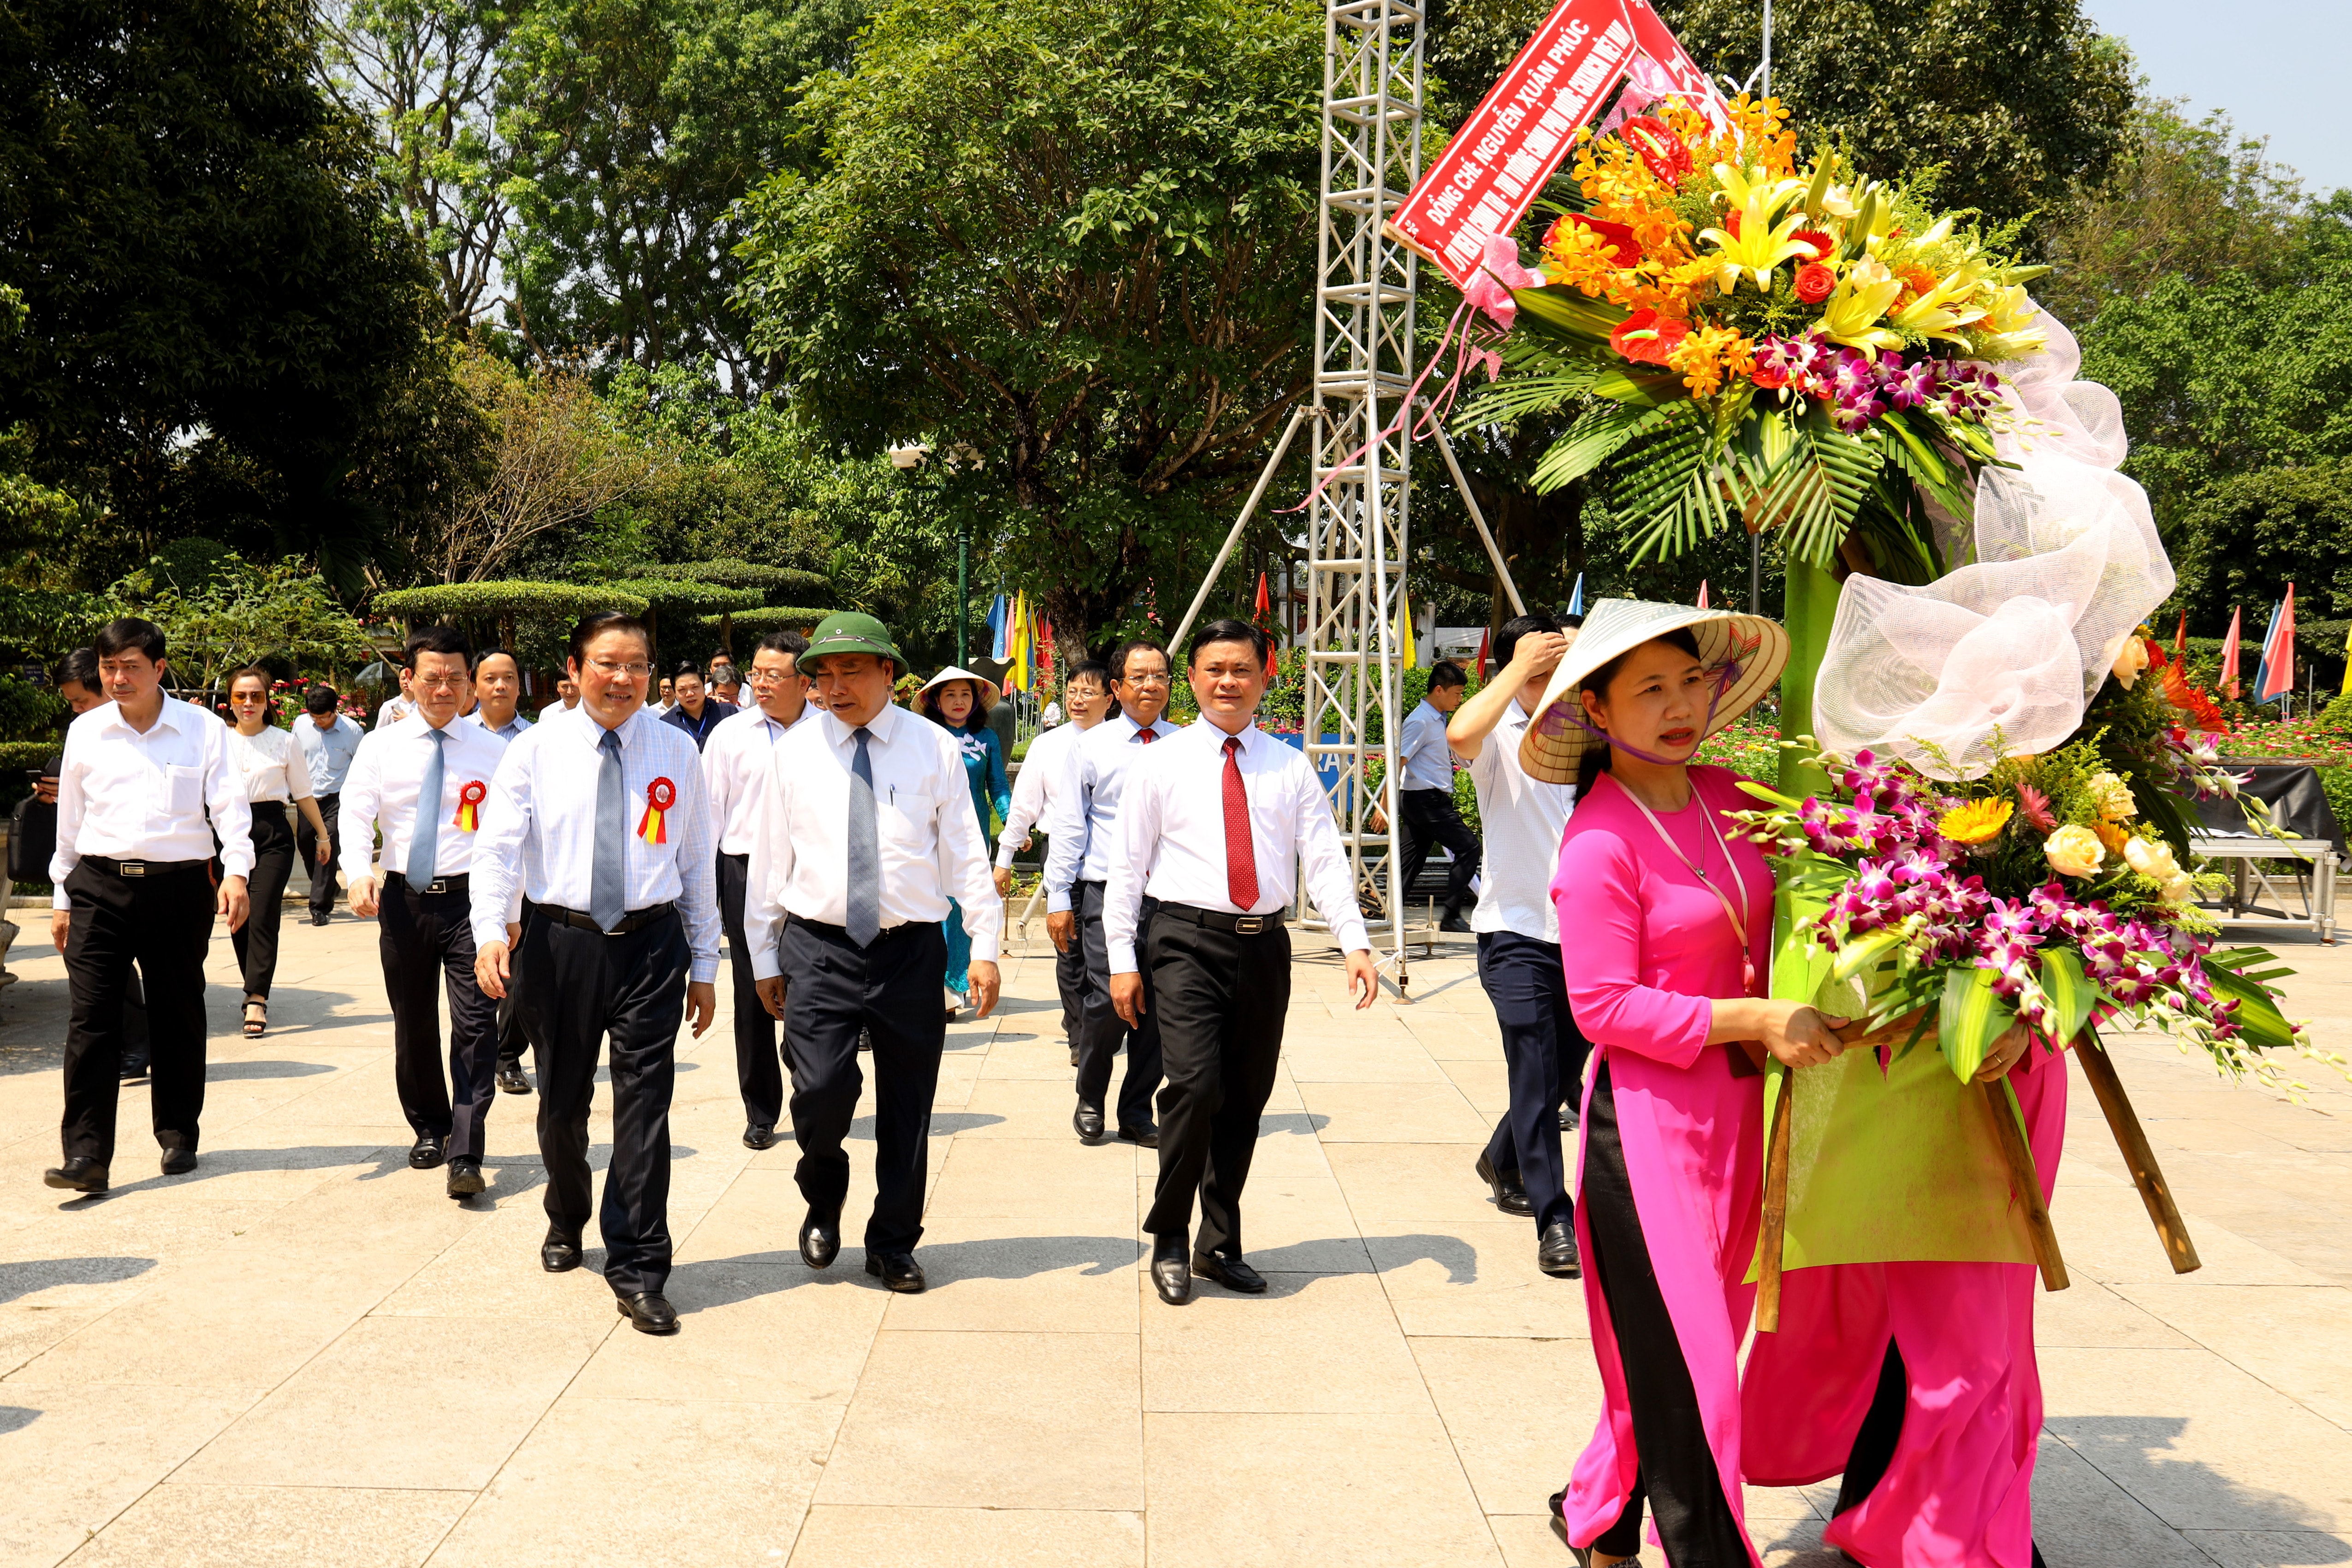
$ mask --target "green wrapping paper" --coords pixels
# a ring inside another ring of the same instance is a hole
[[[2008,1170],[1992,1124],[1989,1099],[1955,1077],[1930,1035],[1906,1048],[1899,1042],[1883,1053],[1850,1050],[1830,1063],[1796,1072],[1783,1269],[1848,1263],[1932,1260],[2031,1263],[2034,1260],[2022,1212],[2011,1203]],[[1832,987],[1830,957],[1811,938],[1822,900],[1784,881],[1776,893],[1776,945],[1770,992],[1777,998],[1811,1001],[1833,1016],[1859,1015],[1866,1005],[1857,986]],[[1768,1065],[1764,1148],[1792,1074],[1775,1061]],[[1760,1274],[1761,1245],[1748,1281]]]

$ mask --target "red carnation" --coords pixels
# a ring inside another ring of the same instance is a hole
[[[1663,365],[1688,334],[1687,323],[1661,316],[1654,308],[1633,312],[1611,333],[1611,347],[1630,361]]]
[[[1672,185],[1677,183],[1693,171],[1693,159],[1689,148],[1676,133],[1657,118],[1643,115],[1627,121],[1620,133],[1628,145],[1633,147],[1654,177]]]
[[[1829,267],[1817,262],[1803,266],[1796,274],[1794,287],[1798,298],[1809,304],[1816,304],[1825,299],[1833,292],[1836,283],[1835,275]]]

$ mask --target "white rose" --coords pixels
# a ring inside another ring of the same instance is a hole
[[[2190,901],[2195,892],[2194,881],[2188,873],[2176,872],[2174,875],[2163,882],[2158,894],[2161,901],[2169,904],[2182,904]]]
[[[2044,845],[2045,859],[2054,871],[2064,875],[2085,877],[2093,875],[2103,863],[2105,852],[2096,834],[2088,826],[2066,825],[2050,835]]]
[[[2127,690],[2134,686],[2138,676],[2147,666],[2149,661],[2146,643],[2137,635],[2126,635],[2112,666],[2112,671],[2118,683]]]
[[[2158,883],[2166,883],[2182,874],[2169,844],[2134,837],[2125,842],[2124,858],[2133,871]]]
[[[2091,778],[2087,786],[2102,819],[2109,822],[2119,822],[2137,816],[2137,807],[2127,784],[2113,771],[2104,771]]]

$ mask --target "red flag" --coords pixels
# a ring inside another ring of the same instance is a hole
[[[1279,678],[1278,661],[1273,634],[1271,603],[1266,574],[1262,571],[1258,582],[1254,611],[1254,622],[1266,634],[1267,645],[1265,677],[1270,685]]]
[[[2174,651],[2174,663],[2185,665],[2186,642],[2186,612],[2185,608],[2180,612]]]
[[[1038,620],[1039,632],[1037,643],[1040,668],[1049,677],[1054,665],[1054,650],[1053,632],[1050,621],[1041,615]]]
[[[1486,675],[1486,672],[1490,651],[1491,627],[1482,629],[1482,636],[1477,656],[1477,671],[1479,679],[1483,685]]]
[[[1707,583],[1704,579],[1699,589],[1696,607],[1703,610],[1709,608],[1709,598]]]
[[[2217,684],[2230,699],[2236,700],[2241,696],[2239,657],[2239,644],[2242,630],[2242,609],[2234,606],[2232,615],[2224,641],[2221,665]]]

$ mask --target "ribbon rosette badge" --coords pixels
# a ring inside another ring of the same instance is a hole
[[[670,779],[663,777],[651,781],[646,789],[646,809],[636,829],[637,837],[649,845],[666,844],[666,812],[676,801],[676,787]]]
[[[464,784],[459,794],[459,803],[452,824],[467,833],[478,831],[478,807],[487,797],[487,786],[482,780],[473,780]]]

